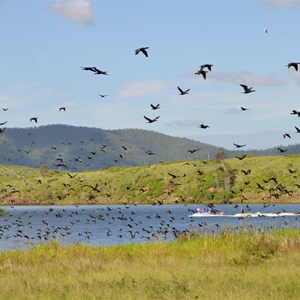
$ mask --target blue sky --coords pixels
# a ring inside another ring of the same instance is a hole
[[[245,149],[264,149],[270,147],[285,146],[300,143],[300,134],[296,132],[295,126],[300,127],[300,118],[289,113],[294,109],[300,111],[300,72],[286,66],[289,62],[300,62],[300,1],[275,0],[239,1],[100,1],[77,0],[28,1],[0,0],[1,70],[0,75],[0,108],[8,108],[7,112],[0,109],[0,122],[7,121],[6,127],[28,127],[52,124],[63,124],[111,129],[136,128],[151,130],[174,136],[185,137],[233,150],[233,143],[246,144]],[[207,73],[207,80],[194,74],[202,64],[213,64],[212,71]],[[94,74],[80,67],[93,66],[107,72],[108,76]],[[257,92],[244,95],[240,83],[252,86]],[[148,46],[148,59],[142,53],[135,55],[135,49]],[[160,116],[157,122],[148,125],[143,115],[152,118]],[[180,96],[176,86],[190,90],[188,95]],[[161,109],[153,111],[149,105],[160,103]],[[38,125],[28,121],[32,117],[38,117]],[[201,123],[211,126],[205,130],[198,127]],[[282,137],[284,133],[290,133],[291,139]],[[66,111],[57,111],[62,106],[66,106]],[[240,106],[250,108],[246,111],[241,111]],[[98,94],[109,94],[102,99]]]

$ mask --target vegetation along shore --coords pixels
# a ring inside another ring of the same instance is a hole
[[[55,171],[49,169],[46,164],[38,168],[32,168],[8,165],[0,165],[0,205],[24,205],[109,204],[172,204],[179,203],[183,204],[195,203],[199,204],[212,203],[216,204],[233,203],[298,203],[300,199],[300,155],[289,155],[260,157],[243,155],[228,159],[216,156],[214,160],[191,160],[132,167],[114,167],[102,170],[81,172]]]
[[[55,242],[44,244],[22,251],[0,252],[1,275],[0,282],[0,299],[142,299],[254,299],[291,300],[300,298],[299,282],[300,278],[300,235],[299,230],[288,229],[269,232],[264,232],[263,228],[254,232],[251,228],[236,234],[229,228],[217,236],[199,236],[191,234],[171,243],[156,243],[140,245],[128,245],[108,247],[93,247],[85,245],[74,245],[66,247],[62,247]]]

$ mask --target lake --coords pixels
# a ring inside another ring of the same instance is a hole
[[[226,216],[239,213],[241,207],[246,212],[260,212],[264,213],[279,212],[300,212],[300,204],[278,204],[274,205],[215,205],[217,209],[225,213],[225,217],[190,218],[191,210],[204,205],[127,205],[55,206],[2,206],[5,215],[0,218],[0,252],[14,249],[21,250],[33,245],[57,239],[62,245],[77,244],[87,244],[95,246],[104,246],[133,243],[149,243],[155,240],[172,241],[178,236],[186,233],[192,230],[204,234],[217,234],[221,230],[229,226],[236,229],[241,226],[245,229],[250,226],[254,228],[264,227],[268,230],[272,228],[298,228],[300,224],[300,216],[282,217],[271,218],[267,217],[247,218],[240,219]]]

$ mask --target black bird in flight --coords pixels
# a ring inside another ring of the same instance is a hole
[[[202,150],[199,148],[197,149],[189,149],[188,152],[192,154],[196,152],[197,151]]]
[[[249,110],[249,108],[241,107],[241,110],[244,111]]]
[[[243,175],[249,175],[251,173],[251,169],[245,170],[242,169],[241,172],[245,174]]]
[[[204,64],[200,66],[200,70],[204,70],[202,69],[207,68],[210,72],[213,65],[211,64]]]
[[[268,182],[272,180],[277,186],[278,182],[276,178],[274,177],[272,177],[268,179]]]
[[[0,122],[0,126],[4,125],[8,122],[6,121],[1,123]]]
[[[299,118],[300,116],[300,111],[293,110],[290,114],[293,115],[298,115]]]
[[[74,174],[76,175],[72,175],[69,173],[66,174],[72,179],[76,177],[78,175]]]
[[[149,122],[147,123],[152,123],[157,121],[159,117],[159,116],[155,117],[157,118],[151,119],[145,116],[143,117]]]
[[[61,107],[60,106],[59,111],[65,111],[66,109],[66,107]]]
[[[210,127],[209,125],[201,124],[199,127],[199,128],[206,129]]]
[[[109,96],[108,94],[97,94],[102,98]]]
[[[180,95],[184,95],[189,94],[187,93],[191,90],[190,89],[184,90],[182,90],[179,86],[177,87],[180,93]]]
[[[283,138],[288,138],[286,137],[290,138],[291,138],[291,137],[289,133],[284,133],[283,136]]]
[[[7,111],[9,109],[7,108],[2,108],[3,111]]]
[[[94,68],[96,67],[82,67],[81,66],[82,70],[89,71],[90,71],[94,72]]]
[[[277,149],[281,152],[279,153],[283,153],[287,151],[289,149],[283,149],[279,147]]]
[[[94,71],[95,75],[108,75],[106,71],[102,71],[94,67]]]
[[[63,163],[60,163],[54,166],[59,167],[63,167],[68,169],[68,166],[67,165]]]
[[[296,133],[300,133],[300,128],[299,128],[295,126],[296,132]]]
[[[97,192],[100,192],[100,189],[98,187],[98,183],[96,183],[96,185],[94,187],[91,185],[86,184],[81,187],[86,187],[84,186],[89,187],[94,191]]]
[[[108,75],[106,71],[102,71],[98,69],[95,67],[82,67],[81,66],[82,70],[89,71],[91,71],[95,73],[97,75],[101,74],[104,75]]]
[[[150,155],[155,155],[155,153],[150,150],[148,150],[144,152],[147,154]]]
[[[31,119],[30,117],[30,122],[34,121],[36,124],[38,119],[37,117],[32,117]]]
[[[154,110],[160,109],[160,104],[155,105],[151,104],[150,105],[153,111]]]
[[[170,175],[173,179],[174,177],[174,179],[178,177],[178,176],[173,174],[169,172],[168,171],[168,175]]]
[[[200,176],[204,174],[204,172],[200,170],[195,171],[199,174],[197,175],[201,175]]]
[[[242,144],[238,144],[234,143],[232,144],[237,148],[245,147],[246,145],[247,144],[240,145]]]
[[[298,66],[300,63],[300,62],[290,62],[292,63],[288,63],[287,67],[289,68],[294,67],[295,70],[298,71]]]
[[[255,90],[253,90],[253,87],[248,87],[248,86],[244,84],[240,84],[241,87],[243,87],[244,91],[245,94],[252,93],[250,92],[255,92]]]
[[[194,74],[197,75],[202,75],[205,80],[206,78],[206,73],[209,72],[202,69],[201,69],[199,70]]]
[[[259,189],[265,190],[264,189],[264,187],[258,183],[256,183]]]
[[[247,154],[245,154],[240,157],[236,156],[234,156],[240,160],[242,160],[246,158],[247,156]]]
[[[148,56],[147,49],[149,49],[149,47],[142,47],[140,48],[139,48],[135,50],[135,55],[139,54],[141,51],[147,58]]]

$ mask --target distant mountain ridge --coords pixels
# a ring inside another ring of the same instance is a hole
[[[175,137],[152,131],[137,129],[104,130],[99,128],[81,127],[55,124],[44,126],[28,128],[7,128],[4,132],[0,134],[0,164],[9,164],[33,167],[39,167],[45,165],[52,169],[63,169],[75,171],[96,170],[114,166],[134,166],[152,164],[162,162],[170,162],[184,160],[199,160],[214,159],[216,154],[221,148],[190,139]],[[245,153],[259,156],[280,155],[279,151],[275,147],[274,149],[245,151],[231,151],[223,149],[225,157],[234,157]],[[298,145],[290,146],[286,154],[296,154],[300,153],[300,144]]]

